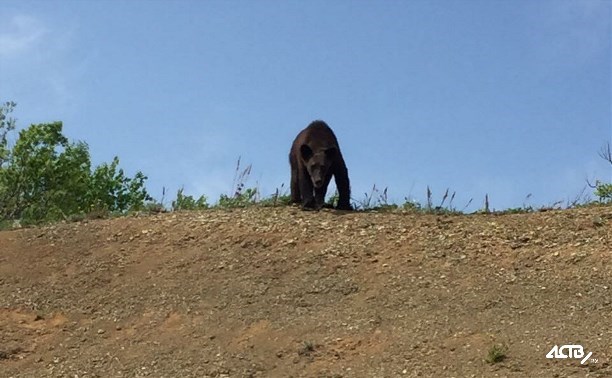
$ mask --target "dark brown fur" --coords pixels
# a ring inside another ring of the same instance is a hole
[[[351,210],[350,199],[350,186],[348,172],[335,135],[326,123],[322,121],[313,121],[310,125],[300,132],[293,142],[289,156],[291,168],[291,199],[293,203],[301,203],[303,210],[313,209],[317,210],[324,206],[324,201],[327,189],[332,176],[334,176],[339,195],[337,209]]]

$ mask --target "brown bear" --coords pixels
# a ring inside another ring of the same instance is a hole
[[[348,171],[341,153],[336,137],[330,127],[324,121],[316,120],[311,123],[297,135],[292,145],[289,156],[291,171],[291,203],[301,203],[303,210],[320,210],[324,205],[324,201],[327,189],[332,176],[334,176],[339,196],[337,209],[346,210],[351,210],[350,199],[350,188]]]

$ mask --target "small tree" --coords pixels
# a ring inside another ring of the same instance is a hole
[[[140,171],[133,178],[127,177],[122,170],[118,168],[119,160],[116,156],[110,164],[103,163],[92,172],[88,145],[82,141],[71,142],[63,135],[61,122],[33,125],[21,131],[13,147],[9,148],[7,134],[15,128],[15,121],[7,115],[14,109],[15,103],[6,103],[0,107],[0,220],[20,220],[24,223],[32,223],[64,219],[71,215],[88,213],[95,210],[101,210],[113,212],[123,212],[143,209],[145,201],[151,199],[144,186],[147,177]]]
[[[9,153],[6,166],[1,173],[4,190],[5,210],[5,217],[12,218],[23,218],[27,220],[59,219],[67,215],[85,210],[86,203],[83,194],[87,187],[88,183],[90,165],[88,149],[86,144],[81,142],[72,144],[61,134],[62,126],[61,121],[49,124],[33,125],[19,133],[19,137],[14,147]]]
[[[589,183],[589,186],[595,189],[594,194],[598,197],[600,201],[605,203],[612,202],[612,183],[606,183],[596,179],[594,186]],[[599,152],[599,156],[606,161],[612,165],[612,147],[609,141],[605,146],[603,146]]]
[[[8,203],[10,196],[8,185],[6,178],[5,172],[10,154],[10,149],[9,149],[7,136],[15,127],[15,120],[8,115],[13,111],[16,104],[12,102],[7,102],[0,105],[0,221],[4,218],[3,216],[7,211],[10,206]]]
[[[147,178],[142,172],[138,171],[133,178],[126,177],[124,173],[123,169],[118,169],[119,161],[119,157],[114,157],[113,161],[109,164],[103,163],[95,169],[91,176],[86,197],[92,210],[104,210],[112,212],[123,212],[131,210],[140,210],[144,208],[145,201],[153,199],[147,193],[144,185]]]
[[[16,120],[8,116],[9,113],[11,113],[16,105],[14,102],[7,102],[0,105],[0,169],[4,166],[9,154],[8,142],[7,137],[8,133],[14,130]]]

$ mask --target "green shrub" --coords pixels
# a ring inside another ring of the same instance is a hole
[[[207,202],[207,198],[203,195],[196,200],[191,196],[183,194],[184,189],[182,188],[178,190],[176,200],[172,201],[172,211],[189,210],[200,210],[209,208],[209,204]]]
[[[6,116],[14,109],[14,103],[8,103],[0,107],[0,221],[19,220],[23,225],[65,219],[94,212],[113,212],[122,213],[133,210],[141,210],[147,200],[151,199],[144,186],[147,178],[143,173],[139,172],[132,178],[126,176],[122,169],[118,168],[119,160],[116,156],[110,164],[104,163],[92,170],[88,146],[84,141],[70,142],[62,133],[62,122],[32,125],[20,131],[14,146],[9,148],[7,134],[14,129],[14,121]]]
[[[217,206],[225,208],[244,207],[255,204],[257,199],[256,197],[258,192],[256,188],[250,188],[244,189],[240,188],[232,197],[222,194],[220,197]]]
[[[612,202],[612,183],[605,183],[598,181],[596,181],[595,188],[595,194],[599,199],[599,201],[604,203],[608,203]]]

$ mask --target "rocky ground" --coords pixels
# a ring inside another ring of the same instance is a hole
[[[437,215],[322,211],[305,213],[295,208],[258,208],[175,213],[69,223],[45,227],[0,232],[0,377],[520,377],[611,377],[612,369],[612,206],[509,215]],[[550,348],[567,344],[581,345],[593,355],[582,364],[580,359],[546,359]],[[499,362],[486,361],[495,346],[500,346]]]

